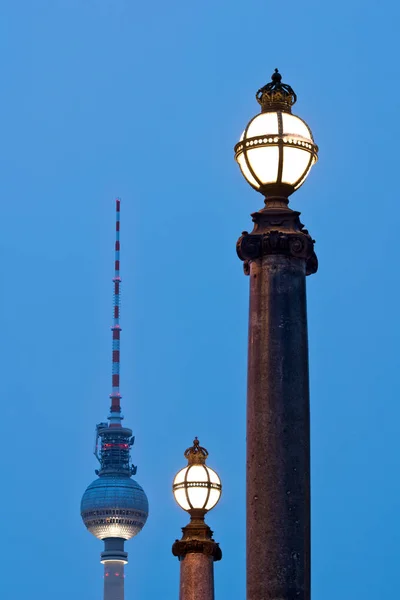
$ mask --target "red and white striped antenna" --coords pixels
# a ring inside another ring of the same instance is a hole
[[[112,391],[110,395],[111,401],[111,406],[109,419],[110,421],[110,427],[120,427],[122,418],[120,401],[122,397],[120,393],[120,334],[121,330],[120,323],[120,289],[121,285],[120,268],[120,199],[116,198],[116,228],[115,251],[115,260],[113,281],[114,285],[113,315],[112,338]]]

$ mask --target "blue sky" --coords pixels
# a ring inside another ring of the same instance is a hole
[[[299,96],[295,112],[307,120],[320,147],[320,161],[292,201],[315,240],[321,270],[308,280],[312,432],[313,595],[328,600],[373,599],[397,594],[399,479],[399,245],[395,226],[400,218],[397,187],[399,122],[398,3],[354,0],[331,3],[291,0],[277,2],[212,0],[137,3],[132,0],[5,0],[0,7],[0,141],[1,247],[2,417],[2,585],[5,599],[100,599],[102,592],[101,544],[86,532],[78,515],[81,495],[94,476],[95,460],[92,454],[94,426],[107,416],[110,392],[114,197],[122,197],[122,386],[125,421],[137,435],[133,457],[152,512],[143,533],[128,544],[126,598],[178,598],[179,565],[169,549],[188,519],[174,502],[170,489],[173,474],[185,464],[182,453],[197,434],[210,453],[209,464],[220,473],[224,487],[223,499],[207,519],[225,555],[215,568],[217,600],[245,598],[244,532],[245,512],[245,408],[248,284],[234,250],[240,231],[251,228],[249,213],[261,207],[263,199],[244,182],[233,159],[233,147],[248,120],[259,110],[253,96],[277,66]]]

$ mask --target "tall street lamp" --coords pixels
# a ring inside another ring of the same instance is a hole
[[[220,479],[216,472],[205,464],[208,453],[206,449],[200,446],[199,441],[195,438],[193,446],[187,449],[184,454],[188,461],[187,466],[179,471],[174,479],[173,486],[174,496],[179,506],[189,513],[191,518],[190,523],[182,528],[183,536],[180,540],[176,540],[172,548],[172,553],[180,559],[180,600],[214,600],[214,561],[219,561],[222,557],[222,553],[218,543],[214,541],[212,537],[213,533],[204,520],[205,514],[217,504],[220,498],[222,489]]]
[[[317,158],[318,150],[309,127],[302,119],[292,114],[292,107],[297,98],[292,88],[282,82],[281,74],[276,69],[271,81],[257,92],[256,97],[262,112],[250,120],[235,148],[235,157],[246,180],[265,197],[265,207],[252,215],[254,226],[252,233],[243,232],[237,243],[237,252],[250,279],[247,412],[247,600],[310,600],[310,441],[308,351],[306,297],[306,276],[316,272],[318,264],[314,249],[314,241],[300,222],[300,213],[289,208],[289,196],[303,184]]]

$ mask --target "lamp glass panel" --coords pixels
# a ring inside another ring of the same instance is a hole
[[[211,489],[210,492],[209,498],[205,507],[207,511],[208,510],[212,509],[217,503],[218,502],[221,495],[221,491],[216,489]]]
[[[310,158],[310,154],[306,151],[296,147],[284,147],[283,152],[283,159],[282,182],[287,184],[294,185],[297,181],[303,177],[307,169]]]
[[[189,510],[190,506],[187,500],[185,489],[186,488],[181,488],[174,490],[174,495],[176,500],[180,507],[184,509],[185,510]]]
[[[245,158],[243,153],[241,153],[237,158],[239,165],[243,175],[248,182],[255,187],[257,188],[261,187],[259,185],[252,175],[246,163]]]
[[[295,189],[297,189],[303,184],[306,179],[307,178],[313,164],[314,164],[312,161],[309,167],[303,177],[300,181],[296,186]]]
[[[221,484],[220,479],[216,472],[212,469],[208,467],[206,467],[208,471],[211,483],[217,484]]]
[[[188,468],[189,467],[186,467],[184,468],[178,472],[174,479],[173,484],[178,484],[183,482],[185,478],[185,474]]]
[[[208,491],[208,487],[188,487],[187,492],[189,499],[190,503],[193,508],[204,508],[207,499]]]
[[[194,466],[190,466],[187,475],[187,482],[208,482],[208,477],[206,467],[201,465],[192,465]]]
[[[258,136],[278,135],[278,120],[277,113],[270,112],[272,113],[262,113],[253,119],[249,126],[246,134],[246,138],[250,138]]]
[[[256,176],[263,184],[274,183],[277,181],[279,161],[279,150],[277,146],[270,147],[257,147],[247,150],[247,157],[252,169]]]
[[[286,113],[282,113],[283,135],[291,134],[295,134],[312,141],[311,135],[309,130],[306,124],[299,118],[293,115]]]

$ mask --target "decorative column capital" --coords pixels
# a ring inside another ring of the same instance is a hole
[[[195,518],[199,516],[195,514],[195,516],[188,525],[182,528],[183,536],[180,540],[176,540],[172,547],[172,553],[181,560],[189,553],[199,553],[213,557],[214,561],[219,561],[222,557],[222,552],[218,544],[213,538],[213,532],[207,524],[200,518]]]
[[[211,539],[209,540],[199,540],[193,539],[191,540],[176,540],[172,547],[172,551],[173,555],[181,559],[189,553],[201,553],[213,557],[214,561],[219,561],[222,557],[222,552],[218,543]]]
[[[252,215],[254,226],[252,233],[244,231],[238,240],[236,247],[238,256],[244,263],[244,272],[248,275],[250,262],[268,255],[280,255],[303,259],[306,261],[306,274],[310,275],[316,272],[318,268],[318,261],[314,249],[314,241],[299,219],[300,213],[292,210],[286,206],[272,204]]]

